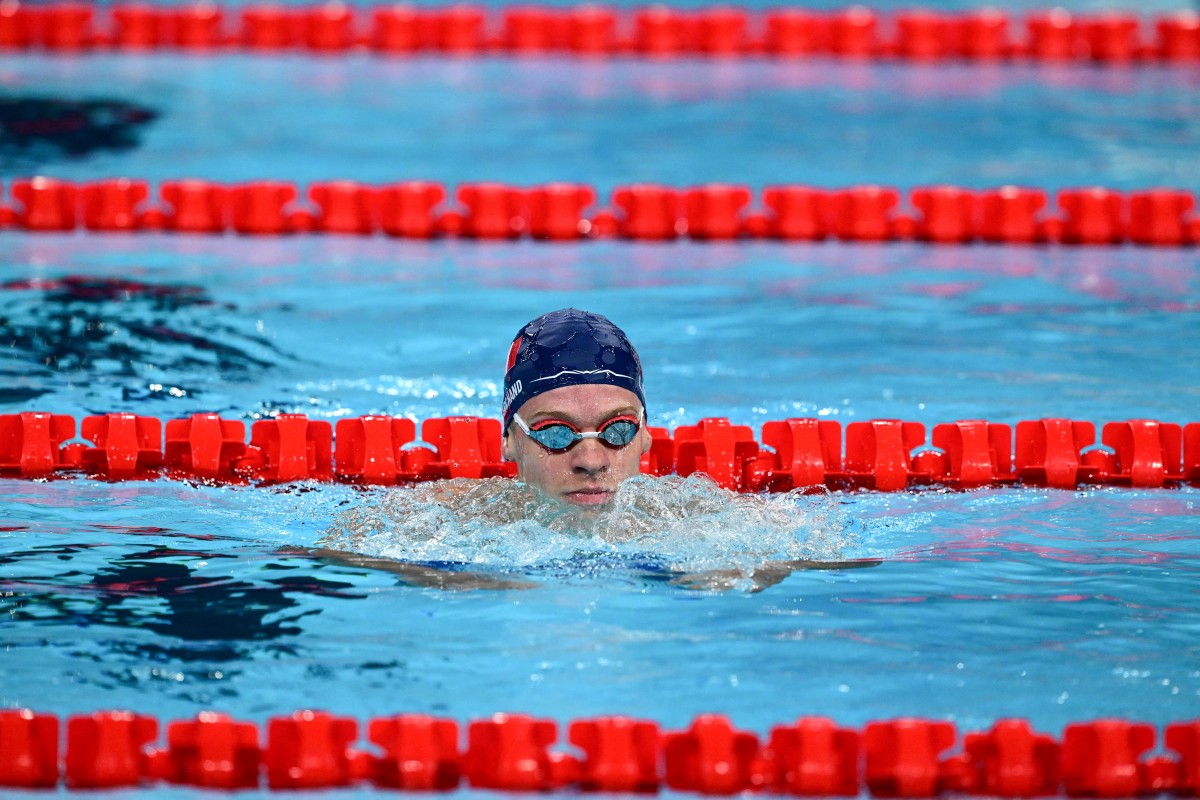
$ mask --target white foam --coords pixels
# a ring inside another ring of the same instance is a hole
[[[749,575],[779,560],[835,561],[843,558],[856,539],[853,527],[834,496],[796,493],[745,496],[721,489],[704,476],[655,478],[641,475],[623,483],[610,509],[590,514],[543,499],[522,483],[505,479],[441,482],[391,491],[340,515],[319,542],[326,547],[409,562],[450,562],[484,568],[515,569],[570,563],[582,571],[594,571],[596,564],[631,559],[652,560],[669,570],[687,574],[720,570]]]

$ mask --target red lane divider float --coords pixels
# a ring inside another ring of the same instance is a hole
[[[657,5],[630,10],[588,5],[566,8],[525,5],[497,9],[461,4],[433,7],[399,4],[360,9],[337,3],[307,6],[251,5],[238,9],[209,4],[172,7],[120,2],[105,11],[87,3],[66,2],[32,5],[6,2],[0,9],[0,49],[72,53],[95,48],[135,51],[168,49],[203,53],[231,49],[261,52],[302,51],[326,56],[360,50],[391,56],[429,53],[462,56],[482,54],[560,54],[588,57],[616,56],[661,58],[684,57],[733,58],[751,56],[792,59],[819,56],[853,59],[886,58],[927,62],[1028,60],[1116,65],[1200,62],[1200,19],[1195,12],[1183,11],[1151,18],[1127,11],[1074,15],[1062,9],[1033,11],[1017,19],[991,8],[953,12],[913,9],[885,15],[860,6],[825,12],[783,7],[760,12],[736,7],[688,9]]]
[[[801,186],[766,186],[757,198],[747,186],[715,184],[680,189],[644,183],[614,189],[609,207],[599,206],[595,188],[565,182],[525,188],[496,183],[464,183],[452,192],[441,184],[417,180],[375,187],[346,180],[316,183],[306,189],[282,180],[226,185],[200,180],[163,181],[154,197],[147,181],[122,178],[79,184],[43,177],[11,180],[8,205],[0,201],[0,226],[35,232],[62,232],[80,229],[101,232],[161,231],[208,234],[228,232],[265,236],[304,233],[375,235],[423,239],[443,236],[490,240],[525,239],[560,241],[615,237],[644,241],[766,239],[814,241],[832,238],[848,242],[912,240],[933,243],[1029,244],[1191,246],[1200,244],[1200,222],[1195,195],[1179,189],[1158,188],[1126,193],[1101,187],[1059,190],[1052,210],[1046,190],[1011,186],[980,190],[952,186],[918,187],[904,197],[898,189],[872,185],[830,190]]]
[[[65,752],[60,758],[60,719],[26,710],[0,710],[0,787],[100,789],[168,783],[218,789],[318,789],[364,784],[401,790],[446,791],[460,786],[515,791],[657,792],[661,788],[724,796],[750,791],[806,796],[857,796],[864,788],[875,797],[929,798],[944,793],[1009,797],[1053,796],[1113,798],[1163,794],[1192,798],[1200,787],[1200,719],[1165,725],[1162,742],[1171,753],[1147,757],[1159,735],[1152,725],[1115,718],[1068,724],[1061,739],[1035,732],[1027,719],[1001,719],[988,730],[960,735],[952,722],[915,718],[869,722],[861,731],[840,727],[827,718],[807,717],[773,727],[764,741],[720,715],[698,715],[686,730],[662,732],[658,723],[617,716],[570,721],[566,749],[559,744],[557,722],[518,714],[498,714],[468,723],[464,748],[457,721],[413,713],[373,718],[366,727],[368,745],[360,745],[358,721],[311,709],[271,718],[265,725],[265,743],[259,725],[210,711],[166,725],[166,745],[160,744],[158,719],[125,711],[104,711],[67,718]]]
[[[642,471],[651,475],[707,475],[723,488],[744,492],[776,492],[819,487],[897,491],[935,485],[961,489],[1015,484],[1071,489],[1085,484],[1151,488],[1200,483],[1200,421],[1181,425],[1147,419],[1104,423],[1098,444],[1093,423],[1051,418],[1018,422],[1015,427],[975,419],[935,425],[928,441],[924,424],[894,420],[851,422],[843,429],[838,421],[798,418],[764,423],[760,441],[750,427],[734,425],[726,418],[707,418],[674,431],[651,426],[652,448],[642,459]],[[371,485],[399,485],[449,478],[515,477],[515,464],[501,460],[501,424],[495,419],[462,416],[424,420],[419,429],[411,419],[381,416],[340,419],[336,425],[292,413],[253,422],[248,443],[244,423],[205,413],[169,421],[123,413],[84,417],[79,428],[85,442],[75,441],[76,425],[72,416],[26,412],[0,416],[0,477],[45,478],[63,474],[84,474],[107,480],[145,479],[160,476],[218,482],[270,484],[306,480]]]

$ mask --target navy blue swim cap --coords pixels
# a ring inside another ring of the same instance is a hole
[[[502,405],[503,428],[506,432],[513,416],[528,400],[553,389],[577,384],[604,384],[629,389],[645,407],[641,365],[636,351],[623,331],[604,316],[568,307],[542,315],[521,328],[511,346],[508,356]]]

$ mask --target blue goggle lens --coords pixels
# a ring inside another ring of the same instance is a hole
[[[592,437],[579,433],[564,423],[553,423],[529,432],[530,436],[541,445],[553,451],[565,451],[582,439]],[[628,419],[613,419],[600,428],[597,439],[612,447],[623,447],[631,443],[638,433],[639,425],[636,421]]]

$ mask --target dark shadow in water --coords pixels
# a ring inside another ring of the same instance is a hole
[[[0,96],[0,172],[9,174],[31,170],[43,164],[69,159],[83,159],[98,151],[126,151],[139,146],[141,128],[159,117],[159,112],[150,108],[115,99],[76,100],[42,96]]]
[[[178,284],[152,284],[117,278],[69,276],[50,280],[21,280],[0,284],[0,374],[13,375],[83,373],[77,380],[89,382],[89,373],[133,380],[123,389],[127,399],[141,399],[157,396],[146,388],[149,375],[169,379],[173,387],[192,397],[200,394],[202,386],[214,378],[259,380],[263,370],[274,366],[271,357],[282,355],[265,337],[242,333],[249,326],[230,316],[236,306],[216,303],[201,287]],[[23,401],[50,391],[55,381],[48,381],[45,389],[36,384],[20,387],[12,397],[0,393],[0,401]]]
[[[295,623],[303,617],[321,613],[316,608],[301,610],[296,595],[312,595],[351,600],[367,596],[349,590],[353,585],[306,575],[272,578],[263,585],[236,579],[221,579],[199,573],[188,564],[238,558],[235,554],[218,554],[159,546],[113,558],[91,576],[76,570],[0,582],[1,606],[11,623],[89,626],[97,625],[148,630],[165,637],[161,642],[110,641],[110,649],[155,661],[235,661],[263,651],[290,654],[296,651],[286,640],[302,632]],[[107,545],[89,544],[63,544],[0,555],[0,567],[32,559],[44,564],[55,558],[70,563],[78,553]]]

